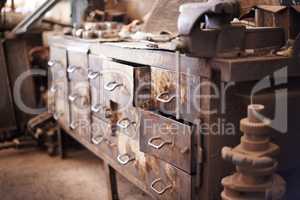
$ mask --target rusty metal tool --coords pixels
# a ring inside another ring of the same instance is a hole
[[[248,49],[254,50],[263,49],[277,49],[281,47],[285,44],[285,34],[283,29],[279,28],[265,28],[261,27],[257,28],[248,28],[242,25],[232,23],[232,20],[239,17],[240,9],[240,5],[239,1],[233,0],[224,0],[226,1],[218,0],[211,0],[205,3],[191,3],[183,4],[180,8],[180,15],[178,19],[178,31],[180,44],[178,46],[194,56],[211,58],[212,57],[231,57],[236,56]]]
[[[234,148],[224,147],[222,150],[222,158],[236,165],[237,172],[230,176],[224,178],[222,182],[224,189],[221,195],[223,200],[266,200],[283,200],[286,189],[286,185],[284,180],[279,175],[275,174],[278,164],[278,163],[273,157],[279,153],[279,146],[270,142],[270,121],[262,116],[264,106],[252,104],[248,108],[248,117],[240,121],[240,129],[244,134],[241,139],[241,144]]]

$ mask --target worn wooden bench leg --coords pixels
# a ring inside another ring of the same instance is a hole
[[[58,146],[59,155],[61,158],[62,159],[66,158],[65,157],[65,148],[64,150],[65,146],[64,139],[64,135],[60,127],[57,129]]]
[[[116,171],[110,166],[109,165],[109,164],[105,162],[104,165],[105,172],[106,176],[107,187],[108,193],[108,200],[119,200],[118,190],[117,183]]]

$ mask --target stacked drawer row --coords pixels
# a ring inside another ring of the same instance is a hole
[[[49,63],[52,77],[52,81],[49,98],[49,109],[61,124],[77,136],[83,138],[90,143],[115,160],[116,164],[123,166],[127,172],[137,177],[152,195],[158,199],[179,199],[185,200],[192,199],[195,192],[193,184],[195,180],[197,159],[196,152],[197,147],[195,135],[196,130],[192,124],[193,120],[199,117],[197,106],[200,106],[200,100],[190,103],[190,96],[200,93],[200,88],[197,88],[200,78],[191,75],[181,74],[180,109],[180,115],[186,122],[174,120],[178,98],[176,94],[176,73],[164,69],[117,62],[109,59],[104,59],[97,55],[90,54],[86,51],[80,52],[52,46],[51,51],[51,59]]]

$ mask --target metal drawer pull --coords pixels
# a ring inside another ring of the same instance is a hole
[[[130,162],[135,160],[135,158],[131,158],[129,154],[122,154],[124,155],[119,155],[117,158],[118,162],[122,165],[126,165]]]
[[[61,112],[59,113],[55,113],[54,112],[53,117],[56,121],[57,120],[64,114]]]
[[[104,140],[104,139],[103,135],[98,135],[92,138],[92,143],[96,145],[97,145],[101,144]]]
[[[160,190],[156,189],[155,186],[157,183],[162,182],[163,182],[161,178],[154,180],[151,184],[151,189],[159,195],[165,194],[164,193],[168,190],[170,189],[174,186],[170,185],[166,186],[164,189]]]
[[[50,92],[54,93],[58,90],[58,86],[57,85],[53,85],[50,89]]]
[[[70,65],[67,69],[67,70],[68,73],[72,73],[76,71],[76,70],[80,68],[80,67],[72,65]]]
[[[131,122],[129,118],[125,118],[120,120],[117,122],[117,125],[119,128],[126,129],[132,124],[134,124],[134,122]]]
[[[111,92],[115,90],[117,88],[121,86],[123,86],[123,84],[121,83],[117,83],[116,81],[112,81],[108,83],[104,86],[104,89]]]
[[[100,74],[99,72],[95,72],[91,71],[88,73],[88,77],[91,81],[92,80],[98,77]]]
[[[101,108],[101,105],[99,104],[97,104],[93,106],[92,105],[91,110],[92,112],[96,113],[100,112]]]
[[[69,97],[69,101],[73,102],[78,98],[81,96],[77,94],[74,95],[70,95]]]
[[[60,62],[57,61],[52,60],[48,61],[48,66],[51,67],[52,67],[58,64]]]
[[[70,125],[70,128],[74,130],[74,129],[78,128],[77,127],[76,123],[77,124],[76,122],[72,122]]]
[[[175,99],[176,96],[174,95],[170,96],[169,93],[170,92],[163,92],[159,94],[156,98],[156,100],[162,103],[168,103],[172,101],[174,99]],[[166,96],[170,98],[167,99],[163,98],[163,96]]]
[[[150,146],[156,149],[160,149],[164,146],[169,144],[173,144],[171,143],[173,142],[165,141],[160,137],[153,137],[149,139],[148,144]],[[157,145],[152,142],[156,141],[157,140],[161,141],[161,143]]]

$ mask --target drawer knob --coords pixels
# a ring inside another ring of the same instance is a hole
[[[104,139],[103,135],[96,135],[98,136],[94,136],[92,139],[92,143],[96,145],[97,145],[101,144],[104,140]]]
[[[151,183],[151,189],[156,193],[159,195],[163,195],[166,191],[171,189],[173,186],[171,184],[166,186],[166,187],[160,190],[155,187],[158,183],[163,183],[162,179],[160,178],[159,178],[155,180]]]
[[[68,74],[69,73],[73,73],[81,67],[79,67],[74,65],[70,65],[67,69]]]
[[[167,145],[172,144],[172,142],[166,141],[165,141],[160,137],[153,137],[149,139],[148,144],[150,146],[154,148],[155,149],[160,149],[164,146]],[[160,143],[158,144],[154,144],[154,141],[160,141]]]
[[[99,72],[90,71],[88,74],[88,78],[91,80],[93,80],[97,78],[100,74]]]
[[[175,99],[176,96],[174,95],[170,95],[169,92],[163,92],[159,94],[156,98],[156,100],[162,103],[168,103],[172,101],[174,99]]]
[[[76,99],[80,97],[80,95],[78,94],[73,94],[75,95],[70,95],[69,97],[69,101],[73,102],[77,100]]]
[[[123,86],[123,84],[122,83],[118,83],[115,81],[110,81],[112,82],[107,82],[109,83],[105,84],[104,89],[111,92],[115,90],[117,88]]]
[[[118,162],[122,165],[126,165],[130,162],[135,160],[136,159],[132,157],[128,154],[122,154],[124,155],[119,155],[117,158]]]

